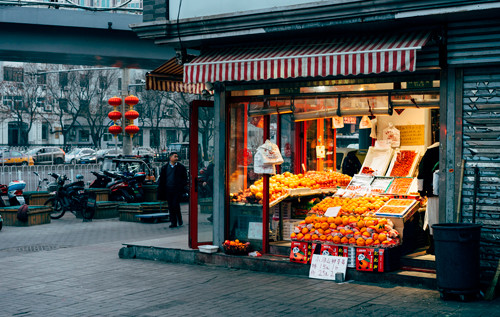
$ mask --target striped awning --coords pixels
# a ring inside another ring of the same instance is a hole
[[[424,33],[410,33],[394,35],[372,36],[364,36],[332,40],[289,42],[279,45],[274,44],[211,50],[195,58],[189,63],[184,65],[184,83],[193,83],[263,80],[305,77],[322,77],[344,75],[371,74],[373,73],[414,71],[416,63],[416,51],[422,48],[429,38],[429,32]]]
[[[202,94],[202,92],[205,88],[205,83],[189,84],[183,83],[183,73],[184,69],[183,66],[178,64],[175,57],[166,62],[162,65],[154,70],[146,74],[146,90],[155,90],[187,93],[196,94]]]

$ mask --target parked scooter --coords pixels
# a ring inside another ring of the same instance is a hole
[[[132,176],[128,176],[123,174],[106,171],[102,173],[115,180],[106,185],[110,190],[110,201],[122,201],[130,203],[137,202],[142,202],[144,198],[144,193],[142,185],[147,175],[143,172],[136,173]]]
[[[25,204],[25,199],[23,195],[23,191],[26,187],[26,183],[21,180],[11,181],[8,185],[0,185],[0,204],[2,207],[15,206],[19,206]]]
[[[89,188],[106,188],[106,187],[112,180],[112,178],[100,172],[96,172],[92,171],[92,174],[97,177],[96,178],[89,186]]]
[[[80,214],[86,220],[92,219],[95,209],[93,208],[88,208],[89,197],[84,188],[83,175],[76,175],[77,181],[64,185],[68,179],[65,175],[61,175],[54,173],[49,173],[48,175],[53,177],[55,181],[48,184],[49,191],[55,191],[55,196],[49,199],[45,204],[53,207],[53,210],[50,216],[53,219],[59,219],[64,215],[66,211],[69,211],[76,215]]]

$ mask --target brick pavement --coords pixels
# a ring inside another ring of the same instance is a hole
[[[454,301],[443,302],[436,291],[403,287],[395,287],[358,283],[336,284],[330,281],[315,280],[299,276],[290,276],[241,270],[224,269],[219,267],[172,264],[145,260],[123,260],[118,258],[117,254],[121,244],[117,242],[106,243],[31,253],[1,258],[0,316],[212,316],[268,316],[301,315],[313,316],[328,315],[349,316],[358,315],[395,316],[421,315],[430,316],[495,316],[500,308],[500,299],[490,302],[481,301],[465,303]]]
[[[173,230],[168,229],[168,223],[152,224],[130,223],[108,220],[84,223],[65,216],[62,221],[47,225],[23,228],[6,226],[0,233],[0,297],[0,316],[192,316],[273,316],[296,315],[318,316],[325,315],[348,316],[356,315],[397,316],[421,315],[428,316],[496,316],[500,308],[500,298],[492,302],[481,301],[465,303],[454,301],[441,301],[437,291],[405,287],[359,283],[336,284],[330,281],[314,280],[306,277],[274,274],[207,266],[184,265],[136,259],[132,260],[118,259],[118,252],[124,242],[129,242],[133,239],[170,235],[174,239],[187,234],[187,227]],[[52,243],[54,248],[27,248],[34,245],[47,246]],[[26,252],[16,251],[17,245],[26,247]],[[56,247],[65,244],[64,248]]]

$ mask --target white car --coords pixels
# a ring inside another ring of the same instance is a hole
[[[76,164],[79,160],[81,157],[96,153],[94,152],[96,151],[90,148],[75,148],[65,155],[65,163],[68,164]]]

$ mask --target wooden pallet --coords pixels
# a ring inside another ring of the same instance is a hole
[[[167,202],[163,202],[157,202],[131,203],[127,204],[118,205],[118,209],[120,220],[121,221],[139,222],[141,219],[134,217],[137,215],[144,214],[163,213],[168,211],[168,206]]]

